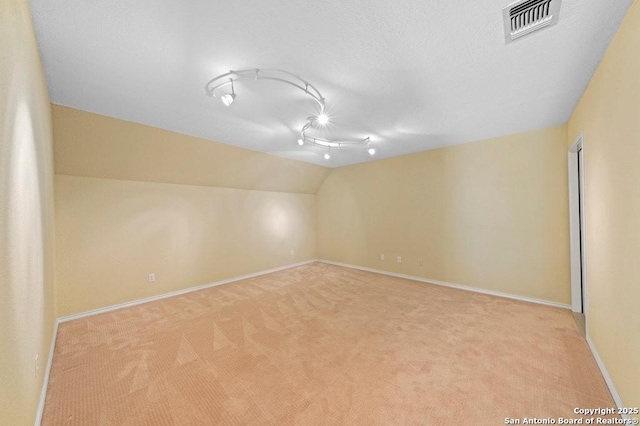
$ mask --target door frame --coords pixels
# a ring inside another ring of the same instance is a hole
[[[589,301],[587,287],[586,255],[587,251],[586,244],[586,236],[585,192],[585,184],[584,161],[581,162],[581,168],[578,167],[579,155],[584,159],[584,136],[582,131],[568,150],[569,207],[570,221],[570,254],[571,276],[571,303],[572,311],[578,313],[584,313],[586,318],[586,313],[589,306]]]

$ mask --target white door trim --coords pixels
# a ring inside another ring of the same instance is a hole
[[[586,269],[586,240],[585,235],[586,225],[586,219],[584,206],[585,194],[585,185],[584,170],[580,174],[582,182],[578,182],[578,159],[580,148],[584,159],[584,136],[581,132],[569,149],[568,154],[569,205],[570,213],[570,251],[571,273],[571,305],[574,312],[584,312],[586,317],[586,313],[588,306],[588,299]],[[579,196],[579,187],[583,188]],[[584,169],[584,161],[582,162],[582,168]],[[581,272],[581,264],[583,267]]]

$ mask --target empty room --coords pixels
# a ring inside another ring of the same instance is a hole
[[[640,0],[323,1],[158,1],[2,0],[0,12],[0,425],[375,425],[640,424]]]

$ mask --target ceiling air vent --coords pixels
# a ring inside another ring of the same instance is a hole
[[[510,5],[503,9],[504,25],[506,42],[509,43],[517,39],[533,32],[556,24],[558,20],[561,0],[521,0]]]

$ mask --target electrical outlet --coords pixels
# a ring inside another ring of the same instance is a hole
[[[151,283],[155,282],[156,278],[154,273],[152,273],[148,275],[148,282]]]
[[[295,251],[293,248],[291,251],[290,249],[290,254],[293,255],[295,255]]]
[[[418,263],[419,266],[423,266],[424,265],[424,261],[423,260],[419,260]]]
[[[401,256],[397,256],[397,263],[402,263],[402,258]]]
[[[384,254],[380,254],[380,260],[383,261],[385,260],[385,256]]]
[[[39,375],[39,368],[40,370],[39,361],[39,355],[37,354],[35,355],[34,372],[34,378],[36,378],[37,379]]]

